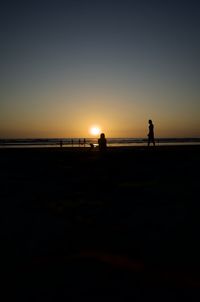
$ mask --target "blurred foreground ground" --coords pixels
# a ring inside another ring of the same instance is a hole
[[[16,300],[39,301],[59,301],[66,298],[81,299],[86,297],[101,301],[106,298],[135,298],[139,301],[157,297],[161,301],[177,301],[172,292],[173,287],[178,290],[178,295],[190,297],[194,290],[200,288],[200,211],[199,195],[200,146],[165,147],[149,148],[144,147],[128,148],[113,148],[103,155],[97,151],[91,152],[87,149],[6,149],[0,149],[0,163],[2,239],[2,249],[5,255],[2,259],[4,266],[3,273],[8,295],[12,294]],[[158,289],[163,291],[160,297]]]

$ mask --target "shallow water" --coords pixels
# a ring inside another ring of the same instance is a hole
[[[50,147],[59,147],[62,140],[62,147],[90,147],[90,143],[94,145],[94,147],[98,146],[98,139],[92,138],[86,138],[84,143],[83,138],[79,140],[80,139],[74,138],[73,139],[69,138],[38,139],[0,139],[0,148],[6,147],[7,148],[19,148],[23,147],[27,148],[34,147],[34,148],[43,147],[49,148]],[[143,138],[108,138],[107,141],[108,146],[113,147],[121,147],[126,146],[124,147],[146,146],[147,144],[147,139]],[[200,145],[200,138],[160,138],[155,140],[156,144],[160,146],[169,145]]]

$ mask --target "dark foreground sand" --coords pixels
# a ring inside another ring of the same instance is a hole
[[[140,147],[130,148],[113,148],[103,155],[96,151],[90,152],[86,149],[0,149],[0,162],[2,237],[2,243],[5,282],[8,287],[7,295],[13,294],[14,299],[30,301],[68,301],[65,299],[76,299],[90,298],[94,301],[102,301],[106,298],[118,298],[122,301],[129,297],[139,302],[157,298],[161,301],[176,301],[176,296],[172,295],[172,288],[180,289],[177,294],[189,297],[195,288],[200,288],[200,209],[199,192],[200,146],[152,147],[151,149]],[[163,290],[161,295],[157,289]]]

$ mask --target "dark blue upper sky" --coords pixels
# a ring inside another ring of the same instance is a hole
[[[78,127],[84,128],[83,124],[92,122],[103,123],[105,128],[110,128],[110,136],[142,136],[143,129],[139,122],[144,123],[150,116],[155,119],[160,127],[160,136],[177,135],[200,135],[199,128],[199,120],[200,106],[199,97],[200,43],[200,5],[198,1],[141,1],[113,1],[78,0],[68,1],[40,1],[5,1],[1,4],[0,17],[1,38],[0,59],[0,77],[1,81],[0,104],[2,109],[0,115],[1,136],[44,136],[81,135],[85,130],[81,131],[75,128],[71,119],[71,112],[79,121]],[[78,118],[85,109],[84,119]],[[53,124],[59,124],[58,128],[51,129]],[[42,122],[46,123],[41,131]]]

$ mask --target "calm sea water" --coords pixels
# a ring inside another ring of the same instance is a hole
[[[60,142],[62,141],[63,147],[90,147],[91,142],[96,147],[98,139],[92,138],[85,138],[85,145],[83,138],[79,139],[75,138],[63,138],[45,139],[35,139],[0,139],[0,148],[25,147],[29,148],[30,147],[56,147],[60,146]],[[147,139],[143,138],[137,139],[139,138],[108,138],[107,140],[108,146],[114,147],[125,146],[143,146],[147,145]],[[200,144],[200,138],[160,138],[155,140],[157,145],[193,145]]]

